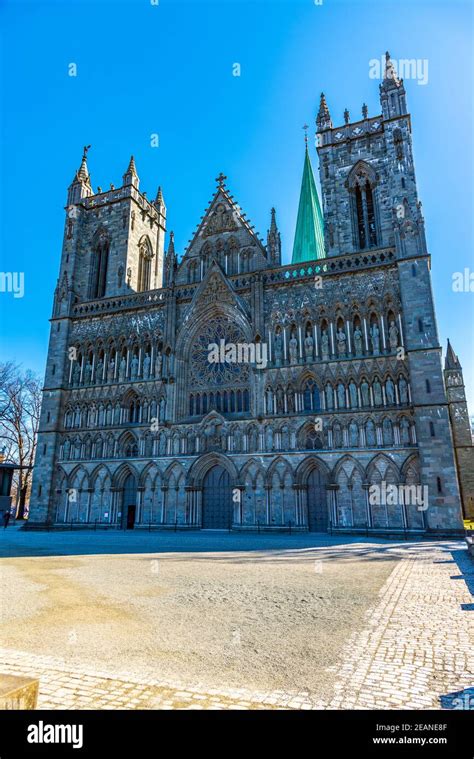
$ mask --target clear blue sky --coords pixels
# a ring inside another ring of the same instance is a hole
[[[21,300],[1,292],[2,338],[0,360],[12,358],[43,374],[47,347],[52,299],[58,271],[67,187],[80,161],[83,144],[93,144],[88,157],[93,186],[119,185],[131,153],[135,155],[142,188],[152,197],[161,183],[168,208],[168,228],[175,231],[178,252],[182,252],[212,194],[219,171],[226,173],[229,187],[262,236],[266,234],[272,204],[282,233],[284,263],[290,260],[303,160],[303,124],[307,121],[313,131],[320,90],[325,91],[334,122],[340,121],[346,105],[355,119],[364,100],[373,116],[379,112],[378,82],[369,78],[369,60],[390,50],[394,58],[429,59],[429,84],[406,81],[408,106],[413,118],[414,149],[419,191],[425,214],[441,343],[450,337],[463,365],[470,395],[470,412],[474,414],[473,325],[473,294],[452,292],[452,273],[468,267],[473,271],[473,102],[472,3],[455,0],[393,2],[324,0],[320,7],[311,0],[248,2],[182,2],[175,0],[121,2],[117,0],[57,0],[51,3],[4,0],[0,3],[1,41],[1,270],[25,272],[25,295]],[[159,133],[160,148],[149,146],[152,133]],[[68,64],[77,64],[77,78],[68,76]],[[241,64],[241,77],[232,77],[232,65]],[[313,167],[317,169],[316,153],[312,148]]]

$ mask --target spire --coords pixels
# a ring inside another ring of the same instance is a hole
[[[271,262],[278,264],[281,262],[281,237],[277,225],[275,208],[271,208],[271,221],[270,228],[267,232],[267,253]]]
[[[449,369],[460,370],[462,368],[458,358],[453,349],[450,342],[448,337],[447,346],[447,351],[445,359],[445,370],[451,370]]]
[[[174,237],[174,233],[172,230],[170,233],[170,239],[167,254],[169,256],[175,256]]]
[[[71,184],[68,189],[68,206],[76,203],[83,198],[91,196],[93,192],[90,181],[90,176],[87,163],[87,153],[91,146],[89,145],[83,147],[83,153],[81,163],[79,168],[76,172]]]
[[[134,157],[132,154],[127,170],[123,176],[123,186],[127,186],[131,185],[138,189],[139,185],[139,180],[136,169]]]
[[[333,126],[329,110],[324,93],[321,93],[319,111],[316,119],[316,123],[318,131],[322,131],[326,129],[332,128]]]
[[[158,188],[156,197],[155,202],[157,204],[164,204],[162,189],[160,185]]]
[[[306,145],[305,150],[304,166],[293,250],[292,263],[296,263],[313,260],[325,257],[323,222],[319,199],[316,187],[308,150]]]
[[[383,79],[384,83],[392,82],[394,86],[399,86],[400,82],[397,75],[396,69],[388,51],[385,54],[385,64],[384,77]]]

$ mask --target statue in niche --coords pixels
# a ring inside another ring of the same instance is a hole
[[[77,385],[79,384],[80,376],[80,369],[79,362],[75,361],[72,374],[72,383],[73,385]]]
[[[334,447],[338,448],[342,447],[342,432],[341,428],[338,424],[334,426]]]
[[[342,327],[339,327],[336,334],[337,348],[339,356],[343,357],[346,353],[346,335]]]
[[[361,384],[362,406],[366,407],[370,405],[370,397],[369,386],[366,380],[364,380]]]
[[[322,333],[321,340],[321,344],[322,356],[323,360],[327,360],[329,357],[329,339],[328,334],[326,329],[324,329]]]
[[[113,357],[110,358],[108,365],[108,375],[107,377],[109,382],[113,382],[115,377],[115,361]]]
[[[159,454],[161,455],[165,455],[166,453],[166,435],[162,432],[159,437]]]
[[[399,389],[400,401],[403,405],[408,403],[408,388],[406,380],[402,377],[401,377],[399,381]]]
[[[288,412],[294,412],[295,408],[294,407],[294,393],[290,388],[287,393],[287,406]]]
[[[119,365],[119,379],[120,381],[124,381],[126,373],[126,362],[125,357],[122,356],[122,358]]]
[[[389,378],[388,378],[385,385],[387,402],[393,405],[395,402],[395,389],[393,381]]]
[[[334,405],[334,399],[333,390],[332,386],[328,383],[326,386],[325,390],[326,400],[326,407],[329,409],[333,409]]]
[[[400,426],[400,437],[402,444],[410,444],[410,434],[409,423],[406,419],[402,419]]]
[[[283,354],[283,343],[281,333],[280,331],[277,331],[275,335],[275,362],[277,366],[281,365]]]
[[[289,350],[290,364],[296,364],[298,359],[297,355],[298,347],[298,343],[294,332],[293,332],[290,339],[289,344]]]
[[[284,411],[284,396],[282,388],[279,386],[277,389],[276,394],[277,412],[279,413],[283,413]]]
[[[338,408],[345,408],[346,403],[345,392],[345,388],[343,384],[339,383],[337,387]]]
[[[355,422],[351,422],[349,426],[349,438],[350,444],[353,448],[358,446],[359,438],[359,433],[357,424]]]
[[[143,376],[145,379],[149,378],[150,374],[151,361],[150,356],[148,352],[146,352],[143,361]]]
[[[134,380],[138,377],[138,373],[139,363],[138,357],[134,354],[131,361],[131,379]]]
[[[162,369],[163,358],[162,354],[159,350],[157,353],[156,362],[156,377],[160,378],[161,377]]]
[[[389,343],[391,349],[396,349],[398,346],[398,341],[399,331],[396,325],[394,320],[390,321],[389,334]]]
[[[355,355],[358,356],[362,355],[363,351],[362,346],[362,333],[360,329],[359,325],[357,325],[354,331],[354,339]]]
[[[90,384],[92,375],[92,368],[91,364],[89,360],[87,360],[84,370],[84,384]]]
[[[380,332],[376,321],[372,325],[370,332],[371,338],[372,347],[372,351],[373,355],[379,355],[380,351]]]
[[[306,361],[311,362],[313,359],[313,355],[314,341],[309,327],[304,342]]]
[[[273,450],[273,441],[274,437],[273,435],[273,431],[271,427],[267,427],[266,432],[266,448],[269,452]]]
[[[368,420],[366,427],[366,442],[368,446],[375,446],[376,442],[375,426],[372,420]]]
[[[98,383],[102,382],[103,377],[104,363],[102,359],[103,358],[99,358],[96,369],[95,377],[96,383]]]
[[[357,392],[357,388],[354,382],[352,380],[349,385],[350,404],[352,408],[357,408],[358,404]]]
[[[382,405],[383,403],[382,387],[380,381],[376,378],[373,383],[373,389],[374,401],[375,405]]]

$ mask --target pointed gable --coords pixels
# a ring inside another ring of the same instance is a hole
[[[265,257],[266,251],[263,245],[246,216],[227,189],[224,184],[225,176],[221,175],[217,178],[218,187],[206,210],[204,215],[186,249],[184,258],[199,254],[205,242],[219,235],[225,234],[229,237],[233,235],[237,236],[242,246],[255,246]]]
[[[215,304],[227,304],[238,307],[248,320],[248,311],[245,303],[233,289],[229,281],[224,274],[218,264],[214,262],[195,291],[194,295],[186,315],[185,321],[197,310],[202,310]]]

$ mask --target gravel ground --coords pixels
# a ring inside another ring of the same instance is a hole
[[[367,611],[377,603],[379,590],[398,561],[397,545],[386,542],[348,541],[312,536],[248,536],[248,551],[241,536],[172,535],[161,541],[165,552],[127,553],[136,542],[142,551],[157,543],[157,535],[138,535],[126,544],[122,535],[18,533],[2,535],[4,554],[1,576],[2,621],[0,633],[1,645],[32,653],[59,656],[74,665],[82,664],[104,670],[125,669],[147,677],[178,680],[211,688],[303,689],[327,698],[331,697],[334,675],[327,669],[340,664],[343,645],[364,626]]]

